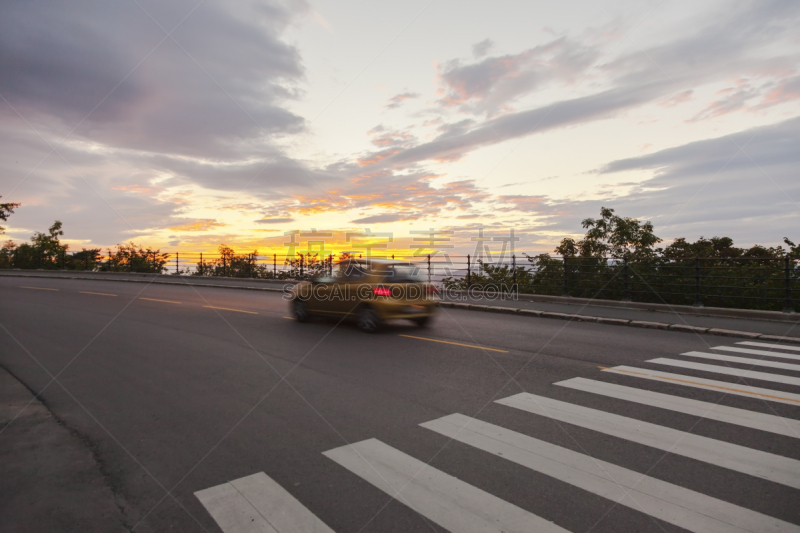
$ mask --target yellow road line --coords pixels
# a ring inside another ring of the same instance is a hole
[[[422,337],[400,334],[398,336],[409,338],[434,342],[466,347],[480,349],[484,350],[505,353],[509,352],[506,350],[496,349],[480,346],[460,343],[454,342]]]
[[[258,314],[257,312],[235,309],[222,307],[210,306],[203,306],[204,308],[208,308],[222,310],[252,314]]]
[[[110,296],[117,296],[116,294],[104,293],[95,292],[83,291],[79,291],[80,293],[85,294],[97,295]]]
[[[20,286],[20,288],[27,289],[43,290],[50,291],[59,291],[59,289],[48,288],[42,287],[24,286]]]
[[[282,318],[286,319],[295,320],[293,317],[283,316]]]
[[[703,388],[710,388],[750,395],[773,399],[777,399],[796,403],[800,403],[800,400],[760,393],[734,388],[720,386],[680,379],[661,376],[654,374],[646,374],[619,369],[612,369],[616,372],[634,374],[656,378],[668,381],[693,385]]]
[[[141,297],[138,299],[144,300],[157,302],[168,303],[176,304],[180,304],[182,302],[166,300],[158,299],[156,299]]]

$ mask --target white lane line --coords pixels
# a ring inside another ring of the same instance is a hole
[[[495,402],[532,413],[652,447],[792,487],[800,489],[800,461],[726,442],[614,414],[527,393],[521,393]]]
[[[719,421],[796,438],[800,438],[800,421],[717,404],[713,403],[600,381],[587,379],[578,377],[555,383],[555,385],[641,404]]]
[[[375,439],[370,439],[324,452],[326,456],[435,523],[450,531],[467,533],[520,532],[564,533],[568,531],[544,519],[424,463]]]
[[[800,360],[800,354],[787,353],[764,350],[758,350],[738,347],[724,346],[711,347],[712,350],[722,350],[748,354],[769,356],[771,357]]]
[[[261,472],[194,493],[215,520],[224,533],[302,533],[307,532],[334,533],[332,530],[265,473]]]
[[[768,360],[733,356],[703,352],[693,351],[682,353],[681,355],[708,359],[717,360],[743,364],[796,371],[800,371],[800,365],[793,364]]]
[[[657,358],[646,362],[666,365],[709,372],[774,382],[800,386],[800,377],[796,377],[734,368],[717,365],[712,365],[687,361],[676,360],[667,358]]]
[[[735,344],[771,348],[775,348],[789,350],[800,351],[800,347],[796,346],[792,346],[780,344],[774,344],[766,343],[751,341],[742,341]]]
[[[749,385],[733,383],[690,376],[621,365],[603,370],[605,372],[615,373],[633,377],[652,380],[696,388],[720,392],[728,394],[766,400],[800,407],[800,394],[796,394],[777,390],[755,387]]]
[[[717,499],[625,468],[488,423],[458,413],[425,423],[421,426],[587,491],[693,532],[716,533],[741,532],[800,532],[800,527]]]

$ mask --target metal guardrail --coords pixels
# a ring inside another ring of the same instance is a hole
[[[476,256],[438,253],[420,256],[387,256],[417,264],[421,274],[431,282],[453,288],[510,292],[686,305],[775,310],[792,312],[796,307],[795,295],[800,285],[800,259],[791,257],[742,257],[726,258],[700,257],[673,259],[655,258],[642,261],[572,257],[534,256],[511,254],[503,256]],[[64,253],[60,257],[44,256],[28,267],[50,270],[81,270],[129,272],[151,272],[198,276],[217,276],[268,279],[303,279],[316,275],[330,274],[339,258],[333,254],[297,254],[293,257],[277,254],[226,254],[199,252],[163,252],[159,251],[121,260],[113,254],[91,256],[84,252]],[[0,267],[15,268],[9,261]]]

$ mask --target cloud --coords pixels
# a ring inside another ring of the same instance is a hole
[[[636,216],[643,215],[653,220],[661,230],[672,236],[726,235],[751,243],[761,240],[766,232],[774,245],[784,236],[797,237],[800,226],[800,182],[795,177],[800,164],[800,153],[796,148],[800,133],[800,118],[794,118],[777,124],[754,128],[721,137],[686,144],[642,156],[612,161],[598,170],[600,175],[611,175],[623,172],[648,176],[625,197],[614,198],[614,204]]]
[[[182,232],[206,232],[212,229],[226,226],[228,224],[221,223],[214,219],[197,219],[190,222],[185,223],[178,226],[174,226],[167,228],[171,231]]]
[[[265,218],[253,221],[258,224],[279,224],[293,222],[295,219],[291,217],[273,217],[271,218]]]
[[[405,92],[396,95],[390,98],[384,108],[391,109],[395,109],[400,107],[406,100],[418,98],[420,96],[419,93]]]
[[[377,126],[368,132],[371,136],[370,142],[374,145],[383,148],[389,147],[406,146],[412,144],[416,139],[416,137],[407,131],[387,130],[382,126]]]
[[[497,197],[496,202],[502,204],[510,204],[512,207],[499,207],[498,210],[503,211],[519,211],[531,214],[537,214],[542,213],[548,197],[539,195],[502,195]]]
[[[475,58],[480,58],[488,54],[488,53],[494,46],[494,42],[488,38],[476,43],[472,47],[472,53]]]
[[[55,1],[34,3],[5,1],[0,9],[0,92],[23,116],[47,127],[62,136],[78,126],[73,136],[114,147],[175,155],[224,158],[236,157],[265,145],[265,134],[298,131],[304,121],[284,108],[282,102],[297,95],[293,86],[304,76],[298,52],[278,39],[294,12],[268,4],[260,7],[235,6],[207,1],[198,6],[189,0],[168,5],[147,4],[147,13],[135,3],[109,3],[84,0],[67,4]],[[157,24],[174,33],[169,40]]]
[[[365,224],[384,223],[393,222],[418,218],[418,216],[412,216],[401,214],[384,214],[380,215],[369,216],[357,219],[352,222],[359,224]]]
[[[745,83],[740,88],[730,88],[717,92],[722,95],[721,98],[711,103],[704,109],[689,120],[689,122],[693,122],[716,118],[744,108],[748,100],[756,97],[761,92],[749,84]]]
[[[361,157],[388,169],[434,160],[439,161],[456,160],[474,150],[509,140],[559,128],[614,117],[621,113],[648,103],[662,101],[679,90],[678,98],[688,98],[686,86],[694,87],[747,72],[764,77],[791,70],[798,58],[771,55],[776,39],[790,35],[800,12],[800,4],[790,2],[750,3],[682,39],[623,55],[596,68],[607,76],[606,88],[586,95],[557,101],[528,110],[507,113],[475,124],[455,134],[449,132],[430,141],[376,157]],[[442,102],[444,106],[458,106],[468,111],[495,109],[517,96],[534,89],[545,80],[557,79],[558,75],[550,73],[542,79],[539,69],[526,67],[531,63],[530,56],[538,56],[545,49],[579,59],[566,62],[565,76],[577,73],[585,54],[580,46],[562,38],[517,55],[491,58],[467,66],[455,61],[440,67],[440,75],[448,91]],[[741,95],[708,111],[718,113],[736,106]],[[786,98],[792,93],[777,92],[775,98]]]
[[[763,109],[794,100],[800,99],[800,75],[785,78],[776,83],[776,86],[770,89],[759,104],[753,107],[757,110]]]
[[[439,102],[446,107],[457,107],[463,111],[479,114],[493,114],[508,107],[516,98],[554,82],[571,82],[597,59],[596,49],[562,37],[546,44],[526,50],[518,54],[486,58],[476,63],[465,64],[458,60],[448,61],[441,66],[438,73],[445,95]]]

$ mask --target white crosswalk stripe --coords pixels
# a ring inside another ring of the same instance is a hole
[[[668,394],[578,377],[555,383],[555,385],[641,404],[710,419],[791,437],[800,438],[800,421],[771,415]]]
[[[334,533],[331,529],[277,483],[264,473],[261,472],[194,493],[217,523],[224,533]]]
[[[566,530],[531,513],[445,473],[375,439],[360,442],[324,452],[326,456],[435,523],[451,531],[468,533],[519,532],[564,533]]]
[[[456,412],[419,426],[582,490],[688,531],[710,533],[800,533],[800,526],[552,443]],[[566,529],[373,438],[323,452],[326,457],[437,525],[454,532],[478,533],[523,532],[564,533]],[[553,420],[726,469],[733,476],[744,474],[800,490],[800,464],[798,460],[608,412],[529,393],[520,393],[495,402]],[[263,471],[194,493],[224,533],[333,533],[332,529]],[[800,421],[696,399],[585,378],[577,377],[553,383],[560,387],[793,438],[800,438]],[[604,372],[792,405],[800,406],[800,394],[635,367],[621,366],[604,368]],[[800,385],[799,377],[659,357],[646,362],[727,375]],[[680,355],[800,372],[800,365],[766,359],[692,351]],[[753,355],[780,357],[774,351],[720,346],[711,349]],[[539,427],[530,416],[532,429]],[[792,353],[786,359],[800,359]]]
[[[760,366],[795,371],[800,371],[800,365],[775,361],[742,357],[695,351],[691,351],[680,354],[686,356],[744,364],[755,366]]]
[[[685,361],[666,358],[657,358],[646,361],[650,363],[660,364],[721,374],[786,384],[800,386],[800,377],[782,375],[722,366],[699,363],[691,361]]]
[[[782,391],[752,386],[748,384],[741,384],[696,377],[623,365],[604,369],[603,372],[616,373],[636,378],[652,380],[684,386],[720,392],[727,394],[767,400],[773,402],[791,405],[800,406],[800,394],[796,394]]]
[[[757,355],[762,355],[772,357],[796,360],[800,360],[800,354],[789,353],[755,349],[737,347],[735,346],[717,346],[710,349],[714,350],[718,350]]]
[[[791,487],[800,488],[800,461],[726,442],[606,412],[527,393],[521,393],[495,402],[542,416],[680,455]]]
[[[800,527],[639,473],[610,463],[485,422],[459,414],[453,414],[420,425],[423,427],[572,485],[691,531],[709,533],[748,532],[800,532]]]
[[[741,342],[737,342],[737,344],[751,346],[755,346],[769,348],[780,349],[787,350],[800,351],[800,346],[793,346],[781,344],[775,344],[767,343],[752,341],[743,341]]]

